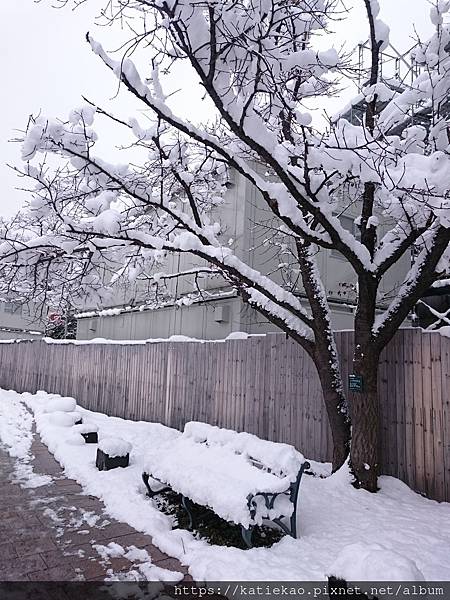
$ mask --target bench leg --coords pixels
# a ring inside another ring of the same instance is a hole
[[[251,525],[249,528],[245,528],[242,524],[241,529],[241,535],[244,542],[249,549],[252,548],[252,538],[253,528]]]
[[[297,518],[298,498],[300,482],[304,471],[310,467],[310,463],[304,462],[300,469],[295,482],[291,483],[289,494],[289,498],[293,506],[293,511],[289,521],[289,526],[282,521],[283,517],[278,517],[271,520],[280,527],[286,534],[291,536],[297,540]],[[270,502],[265,501],[267,508],[273,508],[277,494],[274,494],[271,498]]]
[[[290,519],[290,535],[295,539],[297,539],[297,513],[296,506]]]
[[[152,498],[164,491],[172,489],[170,487],[163,484],[162,483],[162,487],[158,490],[152,490],[149,484],[149,480],[150,476],[148,473],[144,472],[143,474],[142,472],[142,479],[147,490],[147,494],[146,495],[151,498]]]
[[[143,474],[142,472],[142,479],[147,490],[147,494],[146,495],[150,498],[152,498],[160,493],[165,490],[171,488],[165,487],[164,487],[157,491],[152,490],[149,484],[149,480],[150,476],[149,474],[144,472]]]
[[[147,496],[151,498],[155,495],[155,492],[152,490],[151,489],[148,482],[149,480],[149,474],[145,473],[142,473],[142,479],[147,490]]]
[[[194,526],[194,516],[192,510],[192,504],[189,498],[185,497],[186,496],[181,496],[181,503],[183,507],[186,511],[189,519],[188,530],[192,530]]]
[[[300,484],[302,476],[304,471],[310,467],[309,463],[305,461],[302,465],[297,476],[296,482],[293,484],[291,484],[290,498],[293,505],[293,512],[290,519],[290,534],[293,538],[297,539],[297,517],[298,497]]]

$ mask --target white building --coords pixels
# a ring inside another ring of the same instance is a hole
[[[216,278],[204,284],[206,300],[183,305],[183,301],[192,291],[192,282],[186,280],[170,281],[171,291],[178,301],[158,308],[145,308],[145,295],[140,291],[130,287],[117,300],[116,305],[100,313],[88,313],[78,318],[77,339],[107,338],[114,339],[134,339],[167,338],[173,335],[182,335],[203,339],[221,339],[233,332],[262,333],[279,330],[254,310],[246,306],[227,282]],[[254,268],[282,283],[282,271],[278,266],[286,259],[281,249],[273,244],[277,219],[266,207],[263,199],[254,186],[235,172],[219,216],[224,230],[223,241],[229,240],[237,256]],[[356,291],[356,280],[352,268],[337,251],[320,251],[318,261],[331,306],[333,327],[338,330],[353,328],[353,316]],[[380,308],[385,307],[395,293],[409,266],[410,259],[406,257],[403,261],[391,269],[383,279],[381,287]],[[178,272],[191,268],[194,264],[194,259],[178,255],[171,255],[166,272]],[[350,210],[339,217],[346,228],[353,231],[355,215]],[[296,287],[298,295],[302,298],[302,287],[300,281]],[[131,297],[135,303],[133,308],[128,307]]]
[[[12,300],[0,302],[0,340],[11,339],[34,339],[44,336],[45,324],[36,305],[32,303],[28,304],[23,304]]]

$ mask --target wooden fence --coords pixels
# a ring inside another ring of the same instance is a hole
[[[181,429],[186,421],[198,420],[256,434],[264,438],[293,444],[309,457],[318,460],[329,460],[331,455],[331,437],[316,370],[310,359],[299,346],[280,333],[265,336],[219,342],[167,342],[126,344],[48,344],[42,341],[25,341],[0,344],[0,387],[33,392],[40,389],[74,397],[86,408],[136,420],[156,421]],[[382,473],[399,477],[414,489],[434,499],[450,501],[450,340],[437,333],[426,333],[416,329],[400,330],[382,356],[379,373],[380,391],[380,429]],[[336,336],[345,385],[352,365],[352,332],[338,332]]]

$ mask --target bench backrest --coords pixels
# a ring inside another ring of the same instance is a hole
[[[198,443],[204,443],[210,446],[224,446],[238,454],[244,455],[247,459],[258,467],[268,471],[280,477],[287,477],[294,482],[302,465],[305,461],[304,457],[291,445],[263,440],[252,434],[238,432],[198,422],[190,422],[185,425],[183,437],[189,438]]]

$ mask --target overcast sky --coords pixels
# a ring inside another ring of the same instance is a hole
[[[52,8],[51,0],[43,0],[39,3],[29,0],[0,0],[0,55],[2,59],[2,91],[0,97],[0,179],[1,183],[0,214],[11,215],[19,208],[24,198],[24,193],[14,189],[22,183],[5,163],[20,165],[18,145],[7,142],[18,134],[14,131],[24,127],[30,114],[42,113],[52,117],[65,117],[72,108],[80,105],[82,94],[103,104],[115,95],[117,83],[112,75],[92,53],[84,39],[86,31],[90,30],[99,41],[107,40],[106,48],[113,49],[112,31],[93,25],[95,15],[106,0],[90,0],[77,10]],[[391,26],[391,41],[401,52],[406,50],[413,44],[414,26],[422,37],[430,34],[431,28],[428,17],[429,5],[428,0],[380,0],[382,18]],[[338,28],[337,39],[345,42],[351,47],[368,38],[362,0],[353,0],[355,7],[349,20]],[[179,100],[175,107],[194,120],[203,112],[198,99],[194,98],[189,102]],[[121,110],[131,113],[134,107],[123,98],[118,106]],[[345,99],[334,100],[327,110],[338,109]],[[183,73],[177,73],[177,83],[183,80]]]

